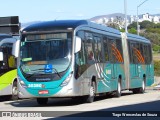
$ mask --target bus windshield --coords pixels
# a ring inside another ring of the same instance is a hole
[[[44,74],[50,73],[61,72],[65,71],[68,67],[70,63],[71,59],[72,47],[72,34],[68,32],[63,32],[65,33],[54,33],[34,34],[22,35],[20,54],[21,58],[21,67],[24,73],[29,74],[39,73]]]

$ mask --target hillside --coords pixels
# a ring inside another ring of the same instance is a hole
[[[122,13],[112,13],[114,14],[109,14],[103,15],[95,16],[87,20],[94,21],[96,21],[102,18],[108,18],[108,19],[112,18],[116,18],[117,16],[123,19],[124,19],[125,15]],[[25,23],[23,23],[21,24],[22,28],[28,26],[28,25],[40,22],[44,22],[43,21],[37,20],[38,21],[33,21]],[[153,14],[150,16],[160,16],[160,14]],[[130,16],[132,15],[127,15],[127,19],[130,19]],[[139,18],[143,17],[141,16],[143,15],[139,15]],[[135,14],[134,16],[136,16]]]
[[[88,20],[95,21],[102,18],[108,18],[108,19],[112,18],[116,18],[117,16],[123,18],[125,17],[125,15],[121,13],[113,13],[115,14],[102,15],[96,16],[92,18],[91,18]],[[127,18],[129,19],[130,16],[128,14]]]
[[[90,18],[89,20],[94,21],[95,21],[102,18],[106,18],[110,19],[111,18],[116,18],[117,16],[122,18],[123,20],[125,18],[125,14],[121,13],[112,13],[114,14],[101,15]],[[151,16],[160,16],[160,14],[151,14]],[[127,19],[130,19],[131,15],[127,15]],[[139,16],[139,18],[142,18],[142,14],[137,16]],[[137,15],[132,15],[135,16]]]

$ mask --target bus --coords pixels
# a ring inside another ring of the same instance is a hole
[[[39,105],[47,104],[49,98],[68,97],[90,103],[94,101],[95,96],[102,95],[110,93],[114,93],[116,97],[121,97],[121,90],[130,90],[136,93],[145,93],[145,86],[150,86],[154,81],[154,76],[151,43],[148,39],[135,35],[122,33],[118,30],[85,20],[61,20],[57,21],[53,21],[43,22],[31,25],[21,30],[20,47],[20,53],[18,61],[18,87],[19,91],[18,94],[19,98],[36,98]]]
[[[12,100],[18,99],[17,79],[17,72],[16,67],[17,69],[17,63],[16,65],[17,60],[16,60],[19,54],[17,53],[19,52],[18,47],[20,41],[18,40],[19,38],[19,20],[18,16],[13,16],[9,17],[0,17],[0,98],[4,98],[4,96],[8,98],[8,95]]]

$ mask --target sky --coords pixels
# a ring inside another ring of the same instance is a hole
[[[77,19],[89,19],[93,17],[101,15],[105,15],[115,13],[124,13],[124,0],[0,0],[0,17],[11,16],[19,16],[20,22],[23,23],[35,21],[45,21],[56,20]],[[147,13],[152,14],[159,14],[160,12],[160,0],[148,0],[138,8],[138,10],[139,14],[143,14]],[[126,0],[127,2],[127,14],[130,15],[136,15],[137,13],[137,6],[138,6],[146,0]]]

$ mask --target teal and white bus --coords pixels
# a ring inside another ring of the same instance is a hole
[[[18,16],[12,16],[10,17],[0,17],[0,99],[5,97],[8,96],[13,99],[18,99],[17,81],[17,69],[16,71],[17,65],[17,60],[16,60],[19,54],[18,55],[19,49],[19,28],[20,28],[19,24],[19,20]]]
[[[145,86],[150,86],[154,81],[154,74],[152,57],[151,44],[148,39],[136,35],[121,33],[118,30],[84,20],[64,20],[59,21],[54,21],[44,22],[28,26],[21,31],[20,48],[20,53],[18,61],[18,86],[19,92],[18,94],[20,98],[36,98],[39,105],[40,104],[47,104],[48,98],[61,97],[68,97],[82,99],[88,102],[93,102],[95,96],[114,92],[116,97],[121,97],[121,90],[131,90],[135,93],[144,93],[145,89]]]

